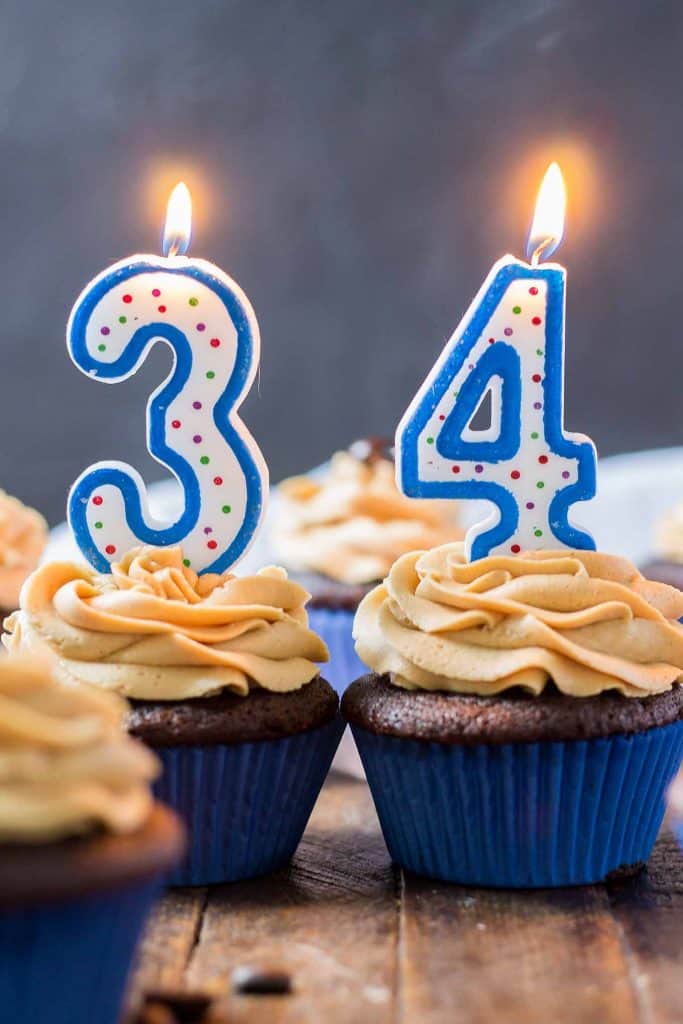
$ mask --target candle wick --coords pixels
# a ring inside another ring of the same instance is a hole
[[[546,249],[553,244],[554,238],[551,236],[545,238],[537,245],[532,254],[530,262],[532,267],[536,267],[539,263]]]

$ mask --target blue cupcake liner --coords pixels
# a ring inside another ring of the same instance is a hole
[[[0,912],[0,1019],[15,1024],[49,1022],[53,1024],[80,1024],[84,1022],[118,1024],[128,977],[142,928],[160,887],[160,879],[146,880],[133,886],[44,907],[11,909]]]
[[[330,650],[330,661],[322,667],[323,675],[340,696],[352,681],[365,674],[368,670],[355,651],[352,631],[355,612],[342,609],[313,608],[308,611],[309,627],[324,640]]]
[[[170,885],[204,885],[240,880],[274,871],[289,861],[297,847],[326,776],[344,728],[344,722],[339,713],[333,720],[318,728],[277,740],[225,745],[161,747],[155,751],[163,763],[163,773],[155,788],[156,796],[179,813],[188,827],[188,852],[185,860],[168,879]]]
[[[647,861],[665,813],[665,792],[680,763],[683,752],[683,721],[632,735],[616,735],[598,739],[492,745],[462,746],[376,735],[358,726],[351,726],[370,786],[385,839],[392,859],[410,871],[434,878],[468,885],[514,888],[594,884],[618,868]]]

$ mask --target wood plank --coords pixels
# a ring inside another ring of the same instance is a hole
[[[639,1011],[622,946],[620,929],[612,918],[606,892],[601,887],[517,892],[469,889],[443,885],[406,875],[402,917],[399,967],[401,1020],[432,1024],[523,1024],[630,1024],[639,1020]]]
[[[641,1019],[648,1024],[682,1024],[683,1016],[683,856],[671,833],[664,832],[658,841],[646,871],[633,880],[609,885],[608,890],[614,916],[623,931],[623,939],[641,1009]]]
[[[386,852],[367,787],[358,781],[332,776],[326,785],[292,866],[277,875],[212,890],[187,974],[187,983],[213,991],[230,1022],[281,1024],[328,1021],[343,1024],[369,1020],[381,1024],[395,1019],[395,975],[398,920],[395,875]],[[291,975],[293,991],[289,996],[240,995],[232,991],[231,974],[237,966],[284,970]]]

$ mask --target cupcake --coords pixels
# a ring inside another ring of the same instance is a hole
[[[188,858],[172,878],[176,884],[209,884],[245,878],[277,869],[293,855],[329,767],[343,728],[335,690],[320,678],[317,663],[327,660],[326,644],[309,628],[305,606],[309,595],[280,568],[268,567],[251,576],[197,574],[185,565],[180,548],[140,548],[133,550],[106,575],[74,563],[47,563],[35,572],[23,587],[19,612],[7,619],[5,643],[10,649],[49,649],[58,657],[58,673],[65,682],[83,682],[130,698],[129,730],[157,752],[165,770],[155,792],[181,814],[189,828]]]
[[[668,820],[680,846],[683,848],[683,770],[681,770],[674,779],[669,789],[667,796]]]
[[[452,502],[408,499],[396,487],[393,449],[382,439],[358,441],[347,451],[337,452],[320,473],[289,478],[279,485],[271,541],[278,558],[311,593],[310,625],[322,636],[330,649],[331,661],[327,676],[339,694],[364,668],[355,653],[352,634],[353,618],[361,599],[385,577],[397,557],[412,550],[431,547],[462,537]]]
[[[142,744],[126,735],[123,725],[126,703],[113,695],[78,685],[60,686],[46,659],[0,658],[0,1000],[3,1021],[67,1024],[84,1021],[113,1024],[118,1021],[128,973],[140,934],[164,873],[180,858],[183,842],[182,829],[175,815],[153,801],[149,785],[158,773],[158,761]]]
[[[424,875],[465,884],[507,887],[556,886],[599,882],[615,871],[634,871],[647,860],[662,820],[666,790],[679,765],[683,746],[683,627],[676,621],[683,613],[683,594],[668,586],[648,581],[625,559],[589,551],[541,551],[465,562],[463,544],[455,543],[400,557],[386,580],[363,600],[355,621],[356,650],[373,673],[356,681],[343,696],[342,709],[353,730],[390,853],[401,866]]]
[[[0,614],[5,616],[18,607],[20,589],[27,576],[35,569],[46,546],[48,538],[47,524],[40,514],[17,499],[0,490]]]
[[[683,504],[679,504],[662,519],[657,526],[655,540],[656,553],[654,558],[643,567],[643,571],[652,579],[683,589]]]

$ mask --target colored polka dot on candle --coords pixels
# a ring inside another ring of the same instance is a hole
[[[505,336],[510,337],[513,333],[513,329],[509,327],[506,327],[503,332]]]
[[[207,456],[202,456],[200,459],[200,463],[203,465],[208,465],[211,459]]]
[[[103,528],[103,523],[100,521],[98,521],[94,523],[94,525],[95,529],[99,529],[98,530]]]
[[[223,514],[230,514],[231,510],[231,506],[229,505],[223,505],[221,510]]]
[[[162,305],[164,304],[158,306],[158,312],[162,314],[166,313],[167,309],[166,305]]]
[[[196,328],[198,332],[202,332],[206,329],[206,325],[202,322],[201,322],[196,325]]]
[[[531,321],[533,325],[537,326],[541,324],[542,322],[541,318],[537,316],[534,316]]]
[[[491,345],[495,344],[495,339],[493,338],[489,338],[488,340],[488,344]]]
[[[191,564],[190,559],[186,558],[183,559],[183,564],[184,566],[189,568]]]
[[[538,288],[535,286],[533,286],[529,288],[529,294],[533,295],[537,295],[538,293]]]
[[[540,538],[543,534],[542,535],[542,530],[538,529],[535,529],[534,531],[534,535],[535,537]]]
[[[517,305],[512,308],[512,310],[513,314],[518,315],[522,312],[521,306]]]
[[[161,290],[155,287],[152,291],[152,296],[156,298],[160,296],[161,294]]]
[[[478,464],[474,466],[475,472],[475,473],[479,474],[483,472],[483,465],[479,464]]]
[[[542,380],[541,375],[536,373],[532,376],[532,380],[534,383],[538,383]]]
[[[223,483],[223,478],[219,476],[216,476],[213,481],[216,486],[221,486]]]
[[[202,436],[197,434],[198,435],[194,435],[192,439],[195,444],[199,444],[202,440]]]
[[[210,370],[206,372],[206,378],[210,380],[213,380],[216,376],[214,371]]]
[[[98,351],[102,352],[106,351],[107,346],[104,344],[102,343],[98,345]]]
[[[199,401],[194,401],[192,404],[193,409],[198,410],[202,408],[202,403]]]
[[[539,464],[547,464],[548,462],[548,456],[544,454],[543,454],[538,457]]]
[[[119,316],[118,320],[120,324],[125,324],[127,321],[127,317],[122,315],[123,316]]]
[[[103,505],[103,500],[102,496],[98,495],[95,495],[92,500],[94,505],[99,506]]]
[[[520,477],[520,471],[516,470],[513,470],[510,475],[513,480],[518,480]]]
[[[442,421],[446,420],[445,419],[445,415],[444,414],[440,414],[439,416],[439,420]]]
[[[132,295],[130,294],[126,294],[122,297],[124,303],[128,304],[132,303],[133,299]]]
[[[519,544],[513,544],[510,549],[513,554],[518,554],[521,550],[521,548]]]
[[[542,349],[537,349],[536,351],[536,355],[540,357],[543,356],[544,353]]]
[[[197,306],[199,302],[198,298],[194,297],[190,297],[188,301],[189,301],[189,305],[195,307]]]
[[[207,546],[209,549],[214,550],[217,548],[217,541],[213,539],[212,539],[208,541]]]
[[[430,445],[434,444],[434,438],[430,436],[431,437],[427,437],[426,442]]]
[[[535,503],[531,501],[526,502],[526,508],[529,510],[533,510],[535,507]]]
[[[461,473],[460,472],[460,467],[459,465],[455,465],[453,466],[452,467],[452,473],[457,474]]]
[[[546,484],[542,481],[538,481],[536,485],[537,488],[539,489],[543,489],[545,485]]]
[[[210,535],[213,531],[212,527],[208,526],[204,528],[204,532],[206,535]]]
[[[176,419],[172,421],[171,425],[173,429],[179,429],[181,426],[181,421]]]
[[[108,555],[112,555],[116,553],[116,548],[114,545],[110,544],[105,547],[105,553]]]
[[[535,440],[539,438],[539,433],[534,431],[530,435],[531,439],[533,439]]]
[[[566,470],[562,472],[562,478],[565,479],[569,479],[570,477],[570,472]]]
[[[537,401],[533,404],[533,408],[536,410],[540,410],[542,407],[542,403]]]
[[[106,336],[110,335],[110,328],[106,326],[103,326],[100,330],[101,335]]]
[[[221,343],[219,339],[215,337],[211,339],[210,343],[211,347],[215,348],[219,347]]]

